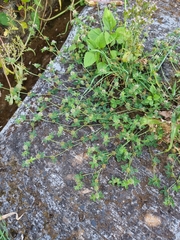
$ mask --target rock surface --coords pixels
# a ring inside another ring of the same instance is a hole
[[[175,195],[175,200],[177,205],[174,209],[165,207],[162,203],[162,197],[155,188],[147,186],[147,179],[152,173],[150,167],[150,155],[145,151],[140,158],[135,160],[135,164],[138,166],[139,170],[138,174],[142,181],[136,188],[130,188],[126,190],[108,185],[109,177],[118,173],[118,165],[112,161],[107,169],[106,177],[102,181],[102,190],[105,198],[97,202],[92,202],[89,198],[92,190],[90,185],[78,192],[74,190],[74,175],[81,170],[85,172],[87,166],[84,146],[79,146],[60,157],[55,164],[48,160],[39,161],[27,168],[22,168],[22,157],[21,155],[23,144],[28,139],[28,134],[31,130],[28,124],[24,123],[20,125],[15,125],[15,119],[22,114],[31,114],[26,111],[25,105],[30,104],[34,109],[36,106],[36,98],[31,99],[27,97],[24,102],[1,132],[0,135],[0,215],[12,212],[25,213],[22,218],[17,222],[13,216],[7,219],[7,225],[13,240],[18,240],[22,239],[31,240],[99,240],[176,240],[180,240],[180,194]],[[171,1],[164,0],[158,1],[159,11],[155,19],[154,27],[152,27],[151,34],[154,37],[164,36],[163,34],[171,31],[180,25],[180,1],[174,1],[171,7]],[[38,140],[34,145],[34,149],[40,149],[44,148],[42,141],[46,129],[53,129],[52,124],[42,123],[37,126]],[[33,90],[34,93],[43,94],[47,92],[49,84],[40,79],[35,86]],[[58,74],[61,77],[65,71],[65,66],[60,63],[58,57],[51,63]],[[84,15],[97,14],[94,8],[86,7],[81,14]],[[76,30],[72,30],[65,45],[70,45]],[[53,146],[48,146],[47,151],[54,151]],[[48,77],[52,74],[47,69],[45,73]]]

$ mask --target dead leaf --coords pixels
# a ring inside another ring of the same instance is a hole
[[[75,155],[73,160],[72,163],[73,166],[79,165],[83,163],[83,161],[87,159],[88,157],[86,153],[82,153],[78,155]]]
[[[114,4],[116,4],[114,5],[119,6],[123,5],[123,2],[118,0],[87,0],[85,1],[87,5],[92,6],[97,6],[97,4],[111,4],[109,3]]]
[[[60,11],[62,7],[62,3],[61,0],[59,0],[59,1]]]
[[[144,218],[144,220],[147,226],[152,227],[156,227],[160,225],[161,225],[161,218],[157,216],[150,213],[147,213]]]
[[[81,192],[79,193],[84,195],[89,193],[93,191],[87,188],[84,188],[86,189],[79,191]]]
[[[166,120],[171,118],[172,115],[172,111],[159,111],[159,115],[165,118]]]
[[[7,214],[6,214],[2,216],[0,216],[0,220],[3,220],[13,215],[16,215],[16,220],[20,220],[24,214],[24,212],[19,218],[17,212],[12,212]]]

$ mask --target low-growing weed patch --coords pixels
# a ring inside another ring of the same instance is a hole
[[[123,15],[123,21],[119,20],[116,8],[105,8],[99,25],[95,24],[96,20],[90,15],[87,25],[85,19],[76,18],[75,23],[79,25],[79,29],[71,46],[64,50],[60,60],[68,65],[67,70],[68,80],[64,81],[59,78],[55,71],[50,67],[54,77],[49,78],[42,76],[54,86],[47,94],[39,97],[37,103],[38,107],[31,119],[21,116],[16,122],[30,121],[32,128],[29,138],[24,144],[23,150],[24,166],[28,166],[38,159],[51,158],[54,162],[65,152],[82,143],[86,145],[90,168],[89,173],[81,172],[75,176],[76,185],[74,189],[79,190],[84,186],[84,181],[87,176],[91,178],[92,187],[94,191],[90,198],[95,201],[103,197],[100,180],[101,173],[108,168],[111,159],[115,159],[119,164],[121,176],[112,176],[108,183],[127,189],[131,185],[135,186],[140,182],[137,177],[138,167],[134,165],[134,159],[140,157],[144,148],[150,152],[152,161],[152,176],[149,180],[149,185],[156,187],[164,194],[164,205],[174,206],[173,194],[180,190],[179,161],[180,113],[180,103],[179,56],[176,50],[180,34],[179,30],[169,36],[166,41],[158,41],[152,46],[151,51],[147,51],[145,47],[147,34],[147,26],[152,22],[152,15],[156,9],[155,5],[145,1],[137,0],[133,6],[125,9]],[[37,138],[36,127],[37,123],[42,121],[54,123],[56,131],[48,133],[43,140],[43,144],[56,146],[57,154],[48,155],[43,151],[36,152],[32,156],[32,147]],[[174,76],[172,81],[166,79],[163,68],[164,63],[173,68]],[[165,186],[160,177],[163,171],[170,180],[169,186]],[[160,170],[162,154],[167,160],[165,166]],[[68,136],[68,140],[62,141],[64,135]],[[83,134],[85,130],[89,134]],[[159,149],[154,152],[155,148]]]

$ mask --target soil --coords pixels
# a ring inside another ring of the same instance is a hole
[[[17,212],[19,216],[24,213],[21,219],[18,222],[13,216],[5,220],[7,226],[14,240],[101,240],[180,240],[180,195],[178,192],[174,197],[176,204],[176,208],[166,207],[162,204],[163,199],[156,188],[148,186],[148,177],[152,176],[151,159],[151,154],[145,149],[140,158],[134,160],[134,166],[138,168],[137,178],[141,179],[141,183],[136,188],[132,187],[127,190],[109,185],[108,183],[112,175],[121,177],[121,172],[118,164],[113,158],[109,163],[107,167],[103,172],[100,180],[101,184],[101,190],[105,197],[101,200],[97,202],[93,202],[89,199],[92,189],[87,176],[85,187],[80,191],[74,191],[75,184],[74,175],[80,171],[85,173],[90,171],[86,156],[86,146],[83,144],[78,146],[59,157],[57,162],[55,163],[48,159],[42,161],[38,161],[28,168],[22,168],[22,160],[23,143],[28,140],[28,133],[32,130],[28,123],[24,123],[19,125],[15,125],[15,119],[22,114],[29,116],[30,112],[26,109],[25,105],[28,104],[34,109],[36,109],[36,97],[32,98],[26,98],[21,106],[16,112],[14,116],[3,129],[0,134],[0,215],[12,212]],[[173,1],[173,6],[169,0],[158,0],[159,12],[154,16],[155,22],[151,29],[149,37],[151,40],[156,37],[165,38],[165,34],[172,31],[180,26],[180,1]],[[47,133],[55,131],[57,127],[52,124],[43,122],[36,125],[37,137],[33,144],[32,154],[38,151],[44,151],[47,153],[54,153],[58,152],[58,148],[54,144],[50,145],[44,144],[43,139]],[[65,64],[60,63],[59,58],[53,60],[53,67],[59,77],[67,82],[68,77]],[[48,90],[51,86],[40,78],[32,90],[36,94],[46,94]],[[98,13],[96,9],[87,7],[82,12],[83,16],[93,15],[97,17]],[[75,33],[75,28],[70,33],[65,44],[69,46]],[[167,180],[160,168],[157,170],[163,183],[168,184]],[[161,160],[162,166],[167,160],[165,154]],[[44,72],[48,76],[52,76],[48,69]],[[83,130],[82,134],[87,135],[90,130]],[[63,135],[62,140],[66,141],[69,136]],[[158,151],[156,148],[151,151]],[[180,171],[179,166],[176,171]]]
[[[35,63],[39,63],[43,69],[45,69],[50,60],[54,58],[54,54],[47,51],[43,53],[41,51],[42,48],[48,44],[38,35],[33,39],[31,41],[28,47],[34,50],[35,54],[31,51],[24,53],[23,57],[25,66],[27,67],[28,71],[37,74],[41,73],[43,70],[36,69],[33,65]],[[67,37],[70,30],[70,23],[66,32],[66,26],[70,19],[70,12],[68,11],[62,15],[62,16],[50,21],[46,22],[43,32],[44,36],[48,37],[50,41],[54,39],[57,43],[57,48],[60,49],[65,41]],[[1,89],[0,92],[0,131],[14,113],[18,107],[16,104],[11,105],[4,99],[8,91]],[[38,79],[38,77],[31,75],[27,75],[27,79],[24,83],[25,90],[22,91],[28,93],[32,88]],[[2,69],[0,69],[0,81],[4,87],[8,88],[8,84],[4,75]],[[69,4],[72,1],[68,0],[63,2],[62,10],[66,9]],[[54,11],[51,16],[57,15],[57,10],[59,7],[58,1],[54,7]],[[10,78],[12,86],[15,84],[13,76]],[[24,99],[26,95],[22,95],[22,99]],[[47,17],[49,14],[47,11]]]

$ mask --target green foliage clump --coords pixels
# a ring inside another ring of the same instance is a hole
[[[39,103],[37,111],[31,119],[32,132],[29,141],[25,142],[23,155],[26,159],[23,165],[28,166],[37,159],[48,157],[55,161],[65,152],[82,143],[87,145],[87,152],[91,169],[90,173],[80,173],[75,176],[76,190],[82,189],[86,178],[91,179],[91,185],[94,191],[90,198],[95,201],[102,198],[103,194],[101,190],[101,177],[113,158],[120,167],[120,176],[112,176],[109,183],[126,189],[139,183],[138,174],[138,169],[133,160],[141,155],[144,148],[149,149],[152,161],[152,176],[149,180],[149,185],[162,189],[165,197],[164,204],[174,206],[171,193],[180,191],[180,182],[175,166],[179,164],[180,111],[179,102],[180,98],[178,68],[179,55],[175,53],[176,41],[173,34],[169,43],[157,42],[151,53],[144,49],[146,28],[151,21],[151,17],[156,8],[152,3],[137,0],[136,4],[124,10],[124,23],[116,17],[117,13],[105,7],[99,27],[93,27],[94,21],[93,17],[89,18],[90,22],[86,24],[77,19],[80,29],[75,38],[73,43],[66,51],[69,55],[69,65],[66,72],[69,76],[67,82],[60,81],[54,72],[54,79],[48,79],[54,86],[46,96],[39,97]],[[35,125],[41,121],[54,123],[57,127],[56,131],[48,133],[43,142],[47,144],[57,144],[59,153],[48,156],[40,152],[34,156],[30,155],[31,144],[36,138]],[[158,168],[161,164],[160,155],[170,152],[174,155],[169,155],[165,169],[167,175],[173,182],[171,187],[162,186]],[[174,68],[176,76],[173,84],[164,82],[163,75],[160,71],[165,61],[170,63]],[[161,144],[163,143],[160,151],[155,154],[151,150]],[[58,85],[63,89],[59,98]],[[66,140],[62,140],[66,135],[70,136]],[[23,116],[18,122],[24,121]],[[61,61],[66,61],[61,56]],[[179,31],[175,35],[179,37]],[[76,67],[79,71],[73,71]],[[84,134],[83,130],[89,134]]]

